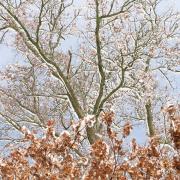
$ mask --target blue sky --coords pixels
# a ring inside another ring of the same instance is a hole
[[[4,45],[0,44],[0,68],[2,68],[6,66],[8,64],[12,63],[16,63],[17,59],[18,61],[17,52],[13,49]],[[163,11],[169,8],[170,7],[172,7],[177,10],[180,11],[180,0],[164,0],[160,3],[162,3],[160,9],[160,11]],[[76,1],[79,2],[79,1],[80,0]],[[82,4],[83,6],[83,3]]]

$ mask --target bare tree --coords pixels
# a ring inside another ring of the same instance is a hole
[[[101,127],[99,121],[99,117],[103,108],[106,112],[111,107],[117,105],[118,99],[123,99],[123,102],[129,99],[133,107],[131,111],[134,116],[141,108],[143,113],[142,119],[146,119],[151,137],[155,134],[153,114],[153,98],[155,86],[153,72],[160,69],[170,69],[176,66],[179,60],[177,39],[179,36],[179,14],[169,11],[163,14],[158,12],[158,7],[161,5],[159,0],[138,1],[134,0],[126,0],[122,1],[116,0],[107,1],[103,0],[86,1],[86,8],[74,9],[74,0],[46,0],[30,1],[22,0],[18,1],[8,0],[0,0],[0,18],[2,37],[3,41],[16,48],[26,61],[26,63],[21,65],[14,65],[1,72],[2,83],[0,89],[0,95],[1,109],[0,114],[8,128],[12,127],[19,131],[21,131],[23,125],[33,125],[37,127],[44,127],[47,121],[52,118],[56,120],[60,128],[68,129],[72,128],[70,121],[64,119],[80,120],[84,119],[89,113],[95,120],[92,126],[86,125],[87,138],[92,145],[98,137]],[[73,44],[71,48],[62,47],[64,42],[71,43],[72,37],[81,42]],[[153,64],[158,64],[161,60],[161,66],[154,69]],[[129,107],[118,104],[126,109]],[[116,111],[121,110],[117,108]]]

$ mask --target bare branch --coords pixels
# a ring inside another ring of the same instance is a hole
[[[111,6],[111,7],[107,15],[103,15],[99,17],[103,19],[104,18],[108,18],[116,16],[125,12],[129,9],[130,9],[132,5],[130,4],[136,1],[134,0],[130,0],[132,1],[128,0],[124,3],[119,11],[114,13],[111,13],[114,3],[115,0],[113,0]]]
[[[103,68],[102,58],[101,53],[101,47],[100,32],[100,28],[101,18],[99,16],[99,4],[98,0],[95,0],[96,6],[96,27],[95,34],[97,50],[98,66],[99,71],[101,79],[100,80],[100,84],[99,93],[94,106],[93,114],[96,114],[98,110],[101,99],[103,95],[104,88],[105,82],[105,74]]]

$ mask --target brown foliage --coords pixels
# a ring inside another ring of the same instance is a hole
[[[118,134],[112,130],[111,126],[113,119],[113,113],[105,113],[103,121],[107,122],[107,134],[109,137],[109,142],[103,139],[98,139],[91,147],[91,151],[78,157],[77,154],[79,144],[75,145],[74,136],[65,131],[58,136],[54,136],[54,125],[53,121],[48,121],[45,136],[41,138],[37,138],[36,135],[23,128],[23,131],[25,135],[24,140],[25,142],[29,142],[29,145],[23,148],[14,149],[7,158],[2,158],[0,166],[0,174],[3,179],[14,179],[14,178],[24,180],[29,178],[34,179],[49,179],[53,180],[60,179],[83,179],[87,180],[100,179],[118,179],[122,180],[129,179],[177,179],[178,177],[180,166],[178,156],[170,157],[168,154],[168,150],[165,150],[165,147],[161,147],[158,138],[151,138],[148,147],[142,147],[137,144],[135,139],[132,139],[131,144],[131,148],[127,150],[123,145],[125,138],[129,135],[132,128],[130,123],[124,124],[122,140],[118,138]],[[176,144],[174,133],[171,133],[175,147],[173,150],[178,153],[179,148]],[[173,120],[173,116],[170,116],[170,120]]]

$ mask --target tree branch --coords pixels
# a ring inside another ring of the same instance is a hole
[[[114,0],[113,1],[111,4],[111,7],[107,15],[103,15],[99,17],[103,19],[106,18],[108,18],[113,17],[125,12],[127,10],[132,6],[130,4],[134,2],[135,0],[130,1],[128,0],[124,3],[120,10],[114,13],[111,13],[112,10],[114,5]],[[125,8],[128,7],[126,10],[123,9]],[[128,5],[130,5],[129,8]]]
[[[71,103],[73,108],[77,114],[79,118],[83,118],[84,117],[84,113],[82,108],[81,107],[75,94],[73,89],[65,76],[57,64],[53,61],[48,58],[40,47],[31,37],[28,31],[19,19],[7,8],[0,2],[0,6],[4,8],[6,11],[11,17],[14,22],[14,26],[13,29],[20,34],[24,41],[24,42],[27,46],[32,52],[36,57],[40,58],[40,60],[46,64],[51,70],[53,75],[57,78],[62,82],[63,82],[67,91],[67,94],[69,99]]]
[[[100,28],[101,18],[99,16],[99,4],[98,0],[95,0],[96,4],[96,27],[95,32],[96,44],[97,52],[98,64],[98,68],[100,75],[100,83],[99,94],[96,100],[94,107],[93,114],[96,114],[98,110],[101,99],[103,95],[103,93],[105,82],[105,74],[103,68],[102,58],[101,53],[101,47],[100,32]]]

